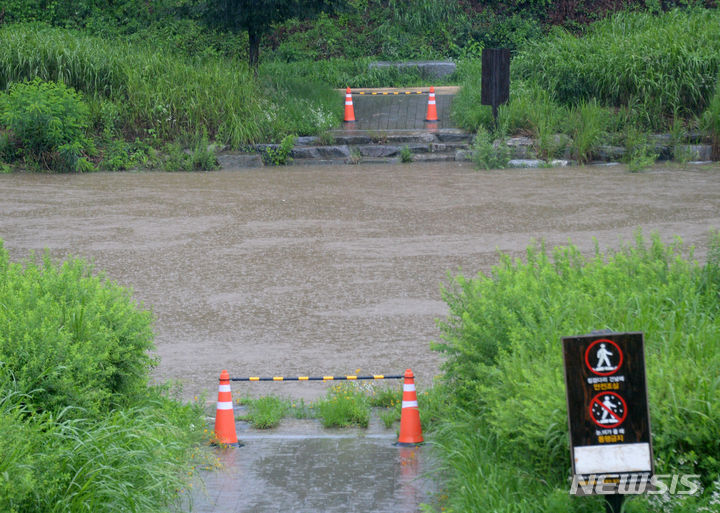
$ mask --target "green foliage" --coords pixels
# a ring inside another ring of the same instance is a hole
[[[291,156],[290,156],[297,136],[289,135],[285,137],[277,147],[271,147],[269,146],[265,148],[263,157],[266,163],[277,166],[282,165],[286,165],[293,161]]]
[[[470,279],[457,275],[443,294],[451,310],[448,320],[440,324],[444,341],[435,347],[445,353],[444,376],[447,398],[444,447],[446,461],[452,469],[449,499],[456,510],[537,511],[537,504],[555,504],[562,492],[566,494],[569,469],[567,428],[560,337],[606,328],[618,331],[643,331],[645,335],[648,384],[653,441],[658,473],[687,472],[701,475],[705,487],[720,474],[720,462],[712,456],[720,451],[717,427],[720,423],[720,399],[716,369],[720,363],[720,276],[719,269],[720,235],[711,236],[707,265],[698,265],[680,242],[664,245],[656,234],[648,243],[639,234],[635,243],[615,252],[584,257],[575,246],[554,248],[551,257],[543,246],[528,247],[525,262],[504,256],[490,274]],[[671,511],[650,505],[637,511]],[[709,492],[694,505],[709,504]],[[579,511],[577,503],[561,505],[571,511]]]
[[[166,146],[166,154],[161,166],[167,171],[204,171],[218,169],[219,165],[215,152],[215,147],[208,142],[207,135],[203,135],[199,140],[193,151],[184,151],[180,145],[176,143],[171,143]]]
[[[401,149],[400,154],[400,161],[403,163],[407,163],[412,162],[412,154],[408,146],[406,145]]]
[[[289,401],[275,396],[264,396],[257,399],[245,399],[241,402],[248,406],[248,413],[244,420],[248,420],[254,428],[261,429],[268,429],[277,427],[282,419],[288,412],[291,406]]]
[[[563,30],[556,30],[548,39],[533,41],[513,60],[513,71],[516,77],[535,81],[544,88],[553,91],[560,102],[571,105],[594,98],[601,104],[619,107],[638,102],[644,129],[667,129],[666,118],[676,113],[687,117],[701,114],[708,104],[720,67],[720,10],[698,9],[674,10],[657,16],[645,13],[622,12],[591,25],[584,36],[579,38]]]
[[[510,150],[503,140],[498,140],[497,144],[493,140],[493,135],[483,127],[480,127],[475,137],[472,148],[473,154],[473,160],[478,168],[487,170],[492,169],[501,169],[507,167],[510,157]]]
[[[702,116],[702,124],[704,129],[708,131],[711,137],[713,146],[713,159],[720,160],[720,78],[716,85],[714,93],[710,101],[707,109]]]
[[[571,149],[573,156],[579,163],[586,163],[590,158],[593,152],[601,142],[602,138],[606,133],[609,122],[610,114],[608,110],[600,107],[594,99],[587,102],[583,101],[578,106],[574,107],[570,110],[569,121],[569,127],[570,137],[572,138]]]
[[[376,407],[391,408],[401,404],[402,400],[402,389],[395,387],[391,388],[387,387],[376,389],[373,385],[369,399],[371,407]]]
[[[99,276],[93,276],[91,267],[81,260],[74,260],[55,265],[48,256],[27,261],[24,265],[10,263],[7,252],[0,247],[0,302],[4,307],[0,309],[0,360],[4,369],[12,373],[15,392],[27,395],[27,407],[33,411],[58,413],[67,407],[78,408],[96,414],[115,405],[126,405],[145,393],[149,372],[156,363],[146,352],[153,347],[152,318],[149,312],[138,309],[129,292]]]
[[[215,0],[206,3],[206,19],[212,25],[230,31],[247,31],[249,42],[249,65],[257,70],[261,38],[273,25],[291,18],[309,18],[315,16],[320,12],[332,10],[339,4],[339,0],[276,0],[259,2],[255,0]]]
[[[53,417],[49,415],[28,417],[28,412],[22,405],[22,396],[11,393],[0,397],[0,446],[3,456],[0,463],[0,500],[0,510],[18,513],[47,513],[59,511],[81,511],[87,509],[98,512],[131,511],[145,512],[168,511],[180,502],[183,494],[177,492],[186,488],[195,472],[196,465],[203,465],[210,461],[208,455],[193,448],[202,440],[202,420],[200,408],[185,407],[161,397],[127,409],[108,411],[97,419]]]
[[[627,163],[629,172],[637,172],[653,165],[657,159],[658,155],[655,150],[654,145],[649,139],[647,135],[634,128],[629,127],[626,134],[625,144],[626,150],[623,160]]]
[[[121,136],[124,140],[151,139],[159,143],[170,141],[193,147],[206,131],[208,139],[237,148],[250,143],[277,140],[289,134],[312,135],[328,129],[341,119],[342,103],[329,87],[290,76],[287,71],[271,79],[261,78],[259,83],[245,65],[234,60],[211,56],[196,59],[118,40],[105,41],[97,38],[37,25],[10,25],[0,29],[0,88],[12,83],[39,78],[65,83],[84,93],[91,106],[89,124],[104,138]]]
[[[0,97],[0,123],[9,131],[9,135],[1,145],[5,156],[13,154],[7,149],[9,145],[8,138],[12,138],[17,153],[23,156],[26,161],[34,163],[45,169],[56,169],[62,171],[75,171],[82,170],[81,155],[90,145],[85,135],[89,122],[89,113],[87,105],[79,94],[61,83],[44,82],[36,78],[30,82],[15,83],[11,85],[7,94]]]
[[[0,241],[0,455],[0,510],[16,513],[40,513],[62,511],[166,511],[182,499],[180,491],[188,485],[195,465],[209,460],[195,449],[202,439],[203,413],[198,405],[183,405],[167,397],[167,390],[149,387],[149,373],[156,361],[147,354],[152,347],[151,315],[133,301],[128,291],[96,274],[80,259],[54,265],[48,257],[12,264]]]
[[[320,419],[325,427],[344,427],[354,425],[362,427],[367,427],[369,422],[370,412],[370,406],[368,396],[360,389],[351,385],[346,384],[342,385],[335,385],[329,391],[325,400],[318,401],[314,409]]]
[[[103,149],[103,157],[99,167],[106,170],[115,171],[126,170],[136,168],[151,169],[159,167],[162,165],[161,159],[158,153],[149,145],[136,138],[135,142],[130,143],[120,140],[112,140],[106,144]]]

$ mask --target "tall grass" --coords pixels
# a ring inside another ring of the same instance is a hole
[[[530,43],[513,61],[513,72],[516,77],[531,80],[554,92],[559,101],[566,104],[574,104],[594,98],[603,105],[626,106],[634,102],[640,103],[644,127],[655,129],[667,128],[667,118],[676,113],[686,117],[699,115],[707,106],[720,69],[720,10],[696,8],[683,10],[675,9],[659,15],[635,12],[621,12],[591,25],[581,38],[557,28],[548,39]]]
[[[245,63],[230,59],[210,56],[194,58],[114,40],[107,41],[73,32],[37,25],[5,25],[0,31],[0,89],[6,89],[10,83],[36,78],[62,82],[84,93],[93,104],[93,112],[102,112],[104,102],[111,102],[117,106],[113,125],[128,138],[146,137],[190,143],[198,141],[203,131],[212,139],[236,148],[249,143],[279,139],[290,133],[305,135],[324,131],[341,121],[341,103],[329,89],[314,80],[304,87],[298,87],[296,83],[275,81],[274,87],[265,87],[255,79]],[[107,120],[99,119],[96,124],[103,125]]]
[[[523,261],[504,256],[490,274],[469,279],[458,275],[444,294],[452,315],[441,325],[444,342],[437,347],[447,355],[444,366],[446,391],[454,405],[446,409],[444,458],[451,471],[450,503],[460,511],[489,509],[496,511],[581,511],[585,506],[565,500],[570,466],[560,338],[606,328],[618,331],[641,331],[645,332],[649,401],[657,473],[696,473],[707,487],[720,472],[720,463],[714,455],[720,453],[720,398],[716,370],[720,364],[720,238],[716,233],[712,239],[707,265],[699,265],[680,242],[664,245],[656,235],[648,242],[639,235],[635,243],[616,251],[585,258],[573,245],[554,249],[551,256],[545,247],[530,246]],[[633,511],[684,511],[682,500],[657,509],[643,500],[634,501]],[[710,505],[709,492],[692,505]]]

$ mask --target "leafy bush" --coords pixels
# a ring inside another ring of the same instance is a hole
[[[716,370],[720,363],[720,234],[713,235],[706,265],[698,265],[679,242],[665,246],[656,234],[648,244],[639,234],[635,245],[585,258],[575,246],[559,247],[549,256],[544,247],[530,246],[524,262],[504,255],[491,274],[470,279],[457,275],[443,294],[452,313],[441,326],[444,341],[435,347],[445,353],[444,380],[451,406],[447,406],[444,437],[446,462],[452,467],[450,501],[458,510],[531,511],[560,511],[583,510],[567,500],[567,479],[570,470],[560,337],[607,328],[617,331],[641,331],[645,333],[648,386],[655,458],[658,473],[682,472],[700,474],[704,486],[709,486],[720,474],[718,426],[720,422],[720,397]],[[655,506],[641,499],[633,502],[636,511],[681,511],[683,504]],[[695,509],[711,501],[710,492],[692,502]]]
[[[266,164],[274,165],[276,166],[289,164],[292,160],[291,154],[296,138],[294,135],[289,135],[284,137],[280,144],[274,148],[269,146],[265,148],[265,152],[263,155],[263,159]]]
[[[152,347],[151,314],[137,306],[125,289],[91,273],[92,269],[80,259],[54,265],[47,256],[20,264],[11,263],[0,241],[0,455],[0,511],[31,513],[90,510],[100,512],[127,511],[147,512],[166,511],[183,500],[182,490],[190,483],[196,465],[208,462],[207,454],[197,449],[204,436],[203,409],[198,405],[184,405],[167,397],[165,388],[149,387],[149,372],[156,361],[146,353]]]
[[[626,134],[625,144],[626,150],[623,160],[627,163],[629,172],[637,172],[653,165],[658,157],[653,144],[649,139],[646,134],[642,133],[636,129],[629,127]]]
[[[56,414],[68,407],[82,409],[94,415],[114,406],[128,405],[138,398],[145,396],[149,373],[156,361],[146,352],[153,347],[152,316],[148,311],[139,310],[127,291],[99,276],[93,276],[91,267],[81,260],[73,260],[57,265],[47,256],[30,260],[23,265],[10,263],[8,254],[0,244],[0,328],[0,363],[7,374],[4,379],[12,379],[14,393],[24,394],[28,409],[33,412],[50,412]]]
[[[20,153],[28,160],[49,169],[53,168],[65,171],[81,171],[80,156],[89,146],[89,142],[85,135],[89,122],[89,112],[88,107],[79,94],[61,83],[45,82],[36,78],[30,82],[16,83],[11,85],[7,94],[0,97],[0,123],[8,129]],[[7,147],[7,142],[2,145]]]

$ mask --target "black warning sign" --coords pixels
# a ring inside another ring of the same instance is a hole
[[[643,333],[608,333],[603,333],[566,337],[562,338],[572,459],[574,475],[586,478],[590,476],[613,476],[642,473],[646,478],[653,473],[652,452],[647,397]]]

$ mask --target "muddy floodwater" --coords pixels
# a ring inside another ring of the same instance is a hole
[[[446,314],[439,287],[460,267],[466,275],[489,270],[502,250],[519,256],[532,239],[545,239],[550,245],[572,241],[588,253],[596,237],[602,249],[617,247],[640,227],[647,233],[657,230],[666,241],[677,235],[697,247],[696,255],[702,260],[711,228],[720,228],[720,166],[659,167],[633,175],[622,166],[526,170],[476,171],[468,164],[437,164],[295,167],[200,173],[103,173],[80,175],[0,174],[0,234],[14,261],[47,247],[54,257],[80,256],[93,261],[114,281],[134,289],[135,297],[155,312],[157,352],[161,359],[154,377],[181,381],[187,398],[204,393],[209,400],[217,396],[217,377],[224,368],[234,377],[253,376],[342,375],[355,372],[397,374],[412,367],[421,388],[439,373],[441,357],[430,349],[430,342],[439,338],[436,320]],[[323,393],[325,385],[312,383],[233,384],[234,393],[274,393],[311,398]]]

